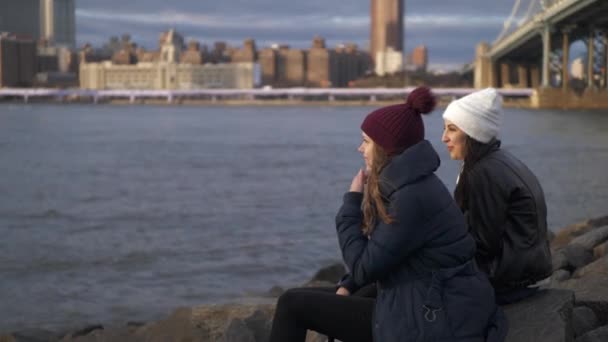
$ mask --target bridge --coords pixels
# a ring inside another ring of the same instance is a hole
[[[245,100],[252,101],[274,99],[280,99],[288,101],[346,101],[359,100],[373,102],[385,99],[403,99],[415,88],[315,88],[225,89],[164,90],[98,90],[76,89],[46,89],[6,88],[0,89],[0,100],[17,99],[26,103],[32,100],[81,101],[96,103],[114,100],[125,100],[132,104],[148,100],[155,100],[170,104],[175,103],[181,103],[185,100],[199,100],[213,102],[228,100]],[[452,98],[465,96],[476,89],[458,88],[438,88],[433,90],[434,94],[440,97]],[[504,97],[518,99],[531,97],[532,89],[500,89],[501,93]]]
[[[481,43],[477,46],[474,67],[474,80],[476,89],[491,86],[501,88],[535,88],[531,98],[531,106],[542,108],[608,108],[608,0],[516,0],[511,14],[505,22],[503,30],[492,44]],[[584,53],[580,56],[571,54],[573,43],[585,46]],[[571,69],[572,59],[576,59],[574,64]]]

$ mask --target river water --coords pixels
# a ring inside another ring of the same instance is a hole
[[[333,221],[343,193],[363,162],[356,150],[360,141],[359,125],[371,107],[190,107],[82,105],[0,105],[0,332],[31,328],[62,329],[89,323],[105,324],[161,318],[178,306],[237,301],[263,293],[275,285],[288,287],[306,282],[319,267],[340,259]],[[506,109],[502,145],[528,164],[541,180],[547,198],[551,230],[591,217],[608,214],[608,115],[600,112],[566,111],[539,111]],[[450,160],[440,141],[442,127],[441,110],[425,118],[427,135],[443,159],[439,175],[452,190],[460,164]]]

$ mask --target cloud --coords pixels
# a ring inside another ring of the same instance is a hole
[[[309,30],[310,27],[330,29],[369,29],[369,16],[341,16],[319,15],[312,16],[308,15],[295,15],[288,17],[261,17],[245,14],[235,15],[229,20],[222,16],[207,15],[173,11],[164,11],[157,13],[117,13],[110,11],[77,10],[77,17],[85,21],[95,20],[156,26],[163,25],[181,25],[206,29],[210,28],[217,29],[237,29],[241,30],[258,29],[276,30],[287,27],[292,28],[296,27],[300,30]],[[436,29],[471,28],[488,28],[501,27],[505,19],[499,16],[472,17],[463,15],[428,15],[418,15],[406,16],[406,25],[414,25],[418,28]]]
[[[325,37],[329,46],[347,42],[353,42],[364,48],[369,45],[369,1],[349,2],[334,0],[309,0],[305,2],[286,2],[274,0],[225,0],[218,2],[186,0],[172,2],[169,6],[165,1],[150,0],[145,3],[120,0],[106,0],[102,2],[90,0],[80,0],[77,5],[78,44],[89,41],[96,45],[103,43],[111,36],[129,32],[135,41],[147,48],[156,49],[159,33],[173,26],[186,37],[210,44],[214,41],[225,41],[232,45],[240,45],[245,38],[254,38],[259,48],[275,43],[287,44],[296,48],[306,48],[310,46],[314,35]],[[513,6],[504,1],[470,0],[460,0],[456,2],[448,2],[441,0],[407,0],[406,5],[406,46],[408,50],[423,43],[429,48],[431,64],[465,64],[472,59],[476,44],[482,40],[491,41],[497,37]]]

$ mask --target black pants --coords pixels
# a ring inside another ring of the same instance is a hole
[[[372,342],[372,317],[376,299],[370,297],[375,297],[374,284],[373,287],[365,287],[359,291],[349,296],[335,295],[336,288],[298,288],[288,290],[279,298],[276,309],[271,333],[270,342],[296,342],[305,341],[306,333],[309,329],[345,342]]]

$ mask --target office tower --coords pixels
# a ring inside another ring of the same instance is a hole
[[[19,35],[19,36],[37,41],[40,37],[41,30],[40,23],[40,0],[20,0],[18,1],[0,1],[0,32],[7,32]]]
[[[75,35],[76,31],[75,18],[75,0],[40,0],[40,18],[41,38],[55,44],[67,46],[73,48],[75,47]]]
[[[375,63],[378,53],[385,53],[390,50],[403,53],[404,37],[404,23],[403,19],[404,13],[404,0],[371,0],[371,23],[370,46],[370,54]]]

